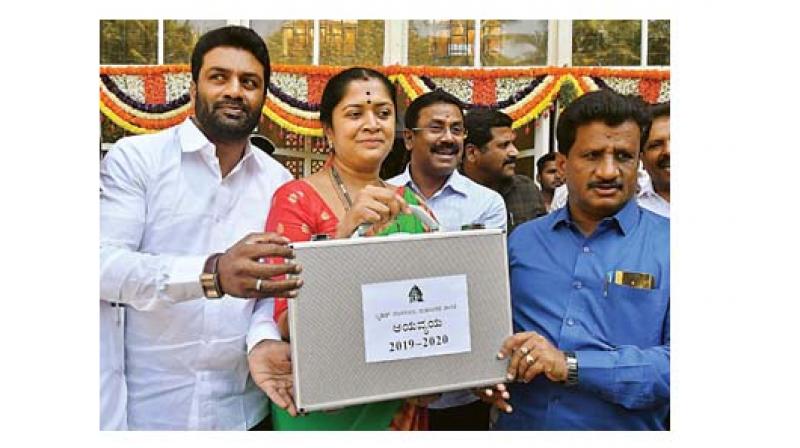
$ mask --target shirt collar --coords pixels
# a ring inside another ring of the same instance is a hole
[[[454,191],[464,196],[467,196],[468,179],[464,176],[456,169],[448,178],[441,188],[436,192],[443,191],[449,187]],[[418,193],[420,192],[418,187],[413,180],[410,173],[410,162],[406,167],[402,174],[399,175],[398,180],[404,185],[408,185]]]
[[[617,213],[602,220],[598,227],[614,223],[623,235],[627,235],[633,231],[639,220],[641,211],[635,198],[631,198]],[[551,214],[552,218],[550,227],[554,230],[560,225],[572,225],[573,223],[569,209],[569,202],[565,206],[560,208]]]
[[[190,152],[205,151],[216,158],[215,145],[211,142],[207,138],[189,116],[178,128],[178,135],[182,152]],[[260,167],[264,167],[264,163],[260,158],[256,156],[253,147],[248,139],[247,143],[244,150],[243,156],[240,163],[246,163],[250,159],[255,159]]]
[[[178,135],[182,152],[194,152],[199,151],[205,148],[213,148],[214,146],[200,130],[190,116],[179,126]]]
[[[648,178],[647,181],[639,183],[639,191],[637,195],[638,197],[647,196],[651,196],[656,194],[651,179]]]

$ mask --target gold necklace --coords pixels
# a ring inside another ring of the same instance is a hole
[[[346,212],[349,211],[353,204],[351,197],[348,192],[347,189],[340,176],[333,164],[331,164],[329,172],[332,184],[336,187],[338,195],[344,206]],[[381,179],[377,179],[380,186],[387,187],[387,184]]]
[[[330,173],[331,180],[335,187],[337,187],[337,192],[342,202],[345,207],[345,211],[349,211],[352,206],[352,200],[338,172],[335,167],[331,164],[329,173]]]

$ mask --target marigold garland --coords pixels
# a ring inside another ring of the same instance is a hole
[[[124,129],[128,131],[136,134],[140,134],[151,133],[159,131],[161,129],[151,129],[141,128],[132,125],[118,116],[101,101],[100,104],[100,109],[103,114],[110,119],[116,124]]]
[[[268,92],[267,99],[273,103],[279,108],[291,114],[291,115],[310,120],[319,120],[319,111],[309,111],[297,108],[291,105],[284,102],[278,97],[270,92]]]
[[[496,102],[496,83],[495,79],[482,78],[484,79],[475,79],[473,86],[472,103],[484,105],[485,104],[492,104]]]
[[[271,110],[276,114],[288,122],[293,124],[302,128],[314,129],[320,127],[319,119],[305,119],[294,116],[277,105],[268,98],[265,102],[264,108]]]
[[[152,74],[144,77],[145,89],[145,102],[149,104],[160,104],[166,102],[166,84],[163,74]]]
[[[658,101],[660,91],[661,87],[661,82],[655,80],[647,79],[641,79],[639,86],[639,93],[643,99],[650,103],[654,103]]]
[[[466,108],[477,106],[498,108],[509,114],[514,121],[513,127],[518,128],[537,118],[550,107],[564,83],[572,85],[579,96],[586,92],[609,87],[609,83],[628,85],[628,79],[636,83],[638,93],[649,102],[668,99],[670,74],[669,70],[620,69],[597,67],[547,67],[488,69],[393,65],[387,66],[371,67],[385,74],[403,89],[410,100],[441,86],[436,83],[442,82],[445,90],[456,88],[466,101]],[[174,90],[173,75],[189,73],[190,67],[184,64],[155,66],[101,66],[100,111],[123,128],[134,133],[153,132],[179,123],[191,113],[188,94],[178,96],[180,92]],[[324,85],[330,77],[346,68],[335,66],[301,66],[276,64],[271,67],[274,73],[303,77],[308,88],[301,91],[293,90],[295,96],[300,92],[307,93],[307,98],[299,98],[281,90],[276,84],[270,82],[267,98],[262,113],[282,128],[302,136],[321,137],[323,133],[319,119],[319,102]],[[137,76],[143,80],[145,103],[135,100],[110,77],[116,75]],[[509,91],[507,81],[499,88],[498,80],[510,78],[532,79],[528,84],[516,84],[522,89]],[[447,82],[449,77],[470,80],[469,84]],[[168,75],[172,86],[169,97],[174,99],[167,103]],[[501,90],[506,98],[496,97]]]
[[[152,119],[129,113],[123,109],[121,105],[109,100],[105,93],[101,91],[101,102],[110,110],[114,112],[115,116],[138,128],[157,130],[164,129],[180,123],[189,115],[190,109],[188,105],[184,108],[178,111],[180,113],[164,118]]]
[[[188,101],[180,106],[165,112],[150,112],[141,110],[131,106],[125,102],[117,102],[112,100],[113,94],[109,91],[105,85],[101,84],[101,101],[105,102],[111,107],[120,109],[128,115],[140,118],[154,120],[164,120],[179,115],[184,116],[188,114],[190,107]]]

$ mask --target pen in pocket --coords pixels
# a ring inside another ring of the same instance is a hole
[[[607,298],[608,291],[608,287],[609,283],[613,280],[614,271],[610,271],[609,273],[608,271],[604,280],[603,296]]]

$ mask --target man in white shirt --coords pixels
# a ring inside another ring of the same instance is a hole
[[[543,200],[548,213],[551,209],[555,190],[564,183],[563,178],[557,167],[556,161],[557,153],[551,152],[540,157],[536,162],[536,179],[540,186]]]
[[[230,26],[211,31],[200,38],[192,54],[190,95],[194,105],[194,116],[179,125],[158,133],[120,139],[101,163],[101,295],[101,347],[114,341],[107,329],[124,328],[124,374],[116,372],[116,381],[101,382],[101,404],[120,403],[127,387],[127,415],[116,419],[126,421],[128,429],[224,430],[253,428],[268,416],[268,399],[250,377],[247,352],[251,322],[260,322],[258,333],[270,339],[280,339],[271,317],[270,300],[254,312],[254,299],[282,295],[293,297],[303,282],[298,278],[272,282],[272,276],[300,273],[299,264],[270,265],[258,262],[263,257],[294,257],[286,238],[262,232],[274,191],[292,176],[283,166],[250,144],[248,137],[258,122],[269,82],[269,57],[263,40],[249,28]],[[276,365],[288,357],[286,345],[273,340],[274,344],[259,344],[257,356],[270,357]],[[117,337],[116,350],[101,350],[101,379],[104,366],[121,366],[121,360],[109,361],[108,357],[122,356],[122,345]],[[109,322],[115,315],[112,305],[125,306],[125,323]],[[266,392],[282,379],[279,374],[260,379]],[[101,427],[107,411],[101,408]],[[119,393],[118,400],[107,398]]]
[[[473,181],[458,172],[457,167],[463,152],[466,130],[460,100],[445,92],[438,90],[420,96],[409,105],[405,115],[404,144],[410,155],[410,161],[403,173],[388,180],[391,184],[408,186],[423,197],[440,222],[443,231],[458,231],[465,225],[481,224],[486,228],[506,228],[506,208],[502,197],[495,191]],[[489,407],[468,390],[444,393],[440,398],[429,405],[429,429],[434,430],[487,430]]]
[[[463,176],[456,170],[462,155],[466,130],[459,100],[446,92],[438,90],[420,96],[409,105],[405,115],[404,144],[410,155],[410,161],[403,173],[388,180],[391,184],[408,186],[423,197],[440,222],[443,231],[460,230],[463,225],[481,224],[488,228],[506,228],[506,210],[502,198],[498,193]]]
[[[639,205],[663,216],[670,217],[670,102],[653,105],[649,107],[652,120],[647,139],[642,148],[642,163],[649,176],[651,182],[647,183],[640,191],[638,197]]]

